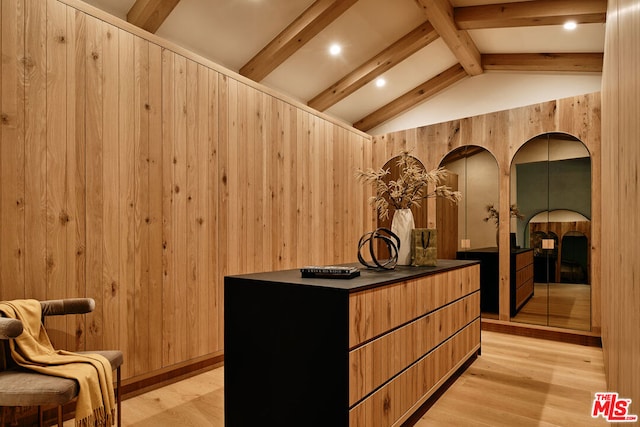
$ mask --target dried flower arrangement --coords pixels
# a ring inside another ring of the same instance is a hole
[[[499,211],[495,208],[493,204],[485,206],[488,213],[486,217],[483,220],[486,222],[493,220],[497,228],[499,224]],[[512,204],[510,207],[510,217],[513,218],[524,219],[524,215],[521,214],[516,204]]]
[[[459,202],[462,196],[459,191],[453,191],[449,186],[440,185],[446,178],[448,171],[441,167],[427,172],[417,159],[410,155],[410,151],[403,151],[398,157],[397,165],[400,172],[397,179],[385,181],[385,177],[390,174],[390,169],[383,169],[375,170],[370,168],[365,171],[361,170],[356,170],[356,178],[366,184],[373,184],[377,195],[370,197],[370,203],[377,211],[380,219],[387,219],[390,204],[397,210],[419,206],[422,199],[434,197],[442,197],[455,203]],[[430,184],[434,189],[429,192]]]

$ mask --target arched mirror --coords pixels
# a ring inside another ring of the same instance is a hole
[[[590,255],[591,239],[591,161],[589,152],[582,142],[570,135],[559,133],[549,133],[534,138],[523,145],[514,156],[511,167],[511,205],[517,207],[520,217],[511,219],[511,229],[522,252],[527,254],[511,270],[511,294],[512,300],[511,321],[580,330],[589,330],[591,323]]]
[[[458,203],[457,224],[457,230],[451,231],[457,234],[455,258],[481,260],[481,309],[483,318],[498,318],[499,304],[499,271],[498,260],[497,223],[491,216],[491,211],[499,207],[499,168],[494,156],[486,149],[476,146],[464,146],[456,149],[447,154],[440,164],[458,178],[458,188],[462,194],[462,200]]]

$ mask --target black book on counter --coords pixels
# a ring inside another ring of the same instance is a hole
[[[305,266],[300,269],[303,278],[318,278],[341,279],[349,279],[360,276],[360,272],[358,268],[354,267],[338,266]]]

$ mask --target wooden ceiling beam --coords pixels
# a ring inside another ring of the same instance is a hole
[[[152,33],[155,33],[178,3],[181,0],[137,0],[135,2],[127,14],[127,21],[143,29]]]
[[[454,10],[449,0],[415,0],[418,5],[422,8],[428,19],[435,29],[445,42],[469,75],[477,75],[482,74],[481,57],[480,52],[471,38],[465,30],[459,30],[454,21]]]
[[[438,39],[439,36],[430,23],[427,21],[416,28],[376,55],[310,100],[307,106],[323,111],[345,98],[421,49]]]
[[[464,78],[468,75],[461,64],[457,64],[402,95],[398,98],[353,124],[354,127],[365,132],[406,111],[425,101],[425,100]]]
[[[454,19],[458,27],[465,30],[474,29],[497,28],[527,26],[561,25],[570,20],[580,23],[604,23],[606,20],[607,0],[534,0],[532,1],[461,7],[454,9]]]
[[[240,74],[255,81],[259,82],[325,28],[352,6],[358,0],[317,0],[308,8],[239,70]]]
[[[482,54],[482,65],[485,70],[518,71],[555,72],[602,72],[603,66],[603,53],[526,53],[522,54]]]

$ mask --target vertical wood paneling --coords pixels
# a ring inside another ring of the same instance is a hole
[[[25,292],[24,261],[24,232],[25,228],[24,215],[24,149],[24,92],[22,60],[24,49],[24,2],[16,0],[2,1],[1,33],[2,52],[0,102],[1,113],[0,118],[0,170],[2,174],[2,189],[0,195],[0,219],[2,238],[0,242],[0,279],[4,285],[0,288],[0,298],[23,298]]]
[[[136,172],[137,157],[136,148],[136,116],[135,91],[136,87],[134,61],[134,36],[124,31],[116,29],[119,37],[118,45],[118,178],[119,208],[117,212],[119,237],[118,281],[112,314],[118,316],[117,341],[110,345],[109,349],[118,344],[124,353],[125,361],[122,370],[122,375],[131,376],[130,372],[135,372],[136,348],[134,328],[129,327],[136,322],[135,311],[122,309],[135,306],[136,260],[137,249],[136,244],[136,229],[144,227],[136,221],[136,187],[139,183],[140,176]],[[144,267],[148,266],[148,257],[145,253]],[[148,174],[147,170],[143,170],[142,174]]]
[[[66,172],[68,168],[67,160],[66,115],[66,104],[62,108],[52,105],[47,105],[46,120],[46,162],[45,166],[46,182],[46,209],[47,213],[46,250],[46,299],[59,299],[66,294],[67,275],[65,258],[67,254],[67,238],[66,227],[70,221],[70,216],[67,210],[67,194]],[[47,0],[44,4],[46,5],[47,27],[46,48],[47,52],[46,79],[46,98],[66,100],[66,42],[68,38],[66,27],[66,6],[54,0]],[[53,317],[47,320],[47,328],[53,342],[66,348],[67,342],[64,334],[66,319],[58,317]]]
[[[297,263],[309,264],[308,260],[310,237],[310,233],[317,231],[311,229],[308,221],[310,210],[309,196],[308,191],[310,178],[309,177],[309,166],[306,156],[310,149],[309,122],[309,113],[302,111],[297,111],[297,123],[296,127],[297,139],[297,148],[296,152],[298,169],[297,174],[298,179],[296,191],[297,191],[297,217],[295,222],[297,225],[297,235],[296,250],[298,254]]]
[[[67,168],[66,175],[67,209],[70,219],[66,227],[67,235],[67,252],[66,257],[67,269],[67,287],[65,295],[84,296],[86,292],[85,267],[85,245],[86,241],[85,212],[86,185],[85,178],[85,74],[86,38],[85,15],[67,7],[67,59],[66,74],[67,96],[66,105],[67,115]],[[74,339],[73,345],[70,338],[66,341],[69,350],[84,350],[86,331],[84,316],[68,316],[67,323],[67,330]]]
[[[174,288],[175,263],[173,255],[175,250],[172,229],[174,214],[173,209],[174,187],[174,109],[174,53],[164,48],[162,54],[162,185],[163,189],[162,200],[162,230],[163,238],[162,242],[163,252],[162,265],[163,269],[162,292],[163,296],[162,325],[162,365],[167,366],[176,362],[175,349],[177,344],[173,341],[177,330],[175,319],[177,307]]]
[[[127,324],[134,324],[134,332],[129,334],[128,340],[130,344],[130,356],[134,357],[133,373],[144,372],[150,362],[150,347],[151,335],[150,313],[153,308],[150,304],[151,286],[151,254],[152,250],[150,232],[152,225],[152,217],[150,205],[152,184],[151,177],[152,160],[159,161],[157,155],[152,157],[150,145],[150,112],[151,107],[149,98],[150,72],[149,43],[137,36],[134,41],[134,114],[134,175],[136,180],[135,193],[135,246],[134,259],[135,265],[133,309],[132,311],[133,323],[129,318]],[[161,234],[161,230],[155,229]]]
[[[164,307],[163,292],[163,188],[163,140],[162,133],[163,129],[162,114],[162,51],[160,47],[154,44],[149,44],[148,102],[144,104],[145,110],[149,111],[148,120],[149,146],[149,175],[148,180],[149,196],[149,284],[147,305],[149,314],[148,325],[149,354],[143,356],[149,360],[149,364],[142,364],[136,371],[136,375],[162,368],[163,340],[163,319],[167,313],[157,307]],[[141,271],[146,267],[140,266]]]
[[[603,74],[602,214],[602,336],[608,389],[634,401],[633,406],[640,400],[640,373],[637,355],[640,351],[640,337],[637,332],[637,326],[640,322],[639,306],[640,302],[640,289],[637,279],[640,275],[639,252],[637,238],[640,234],[640,222],[638,218],[640,184],[639,179],[640,150],[637,145],[640,134],[640,124],[638,120],[640,109],[640,77],[637,72],[640,62],[640,3],[636,0],[609,0],[608,5]]]
[[[187,239],[186,240],[186,256],[187,268],[185,282],[185,324],[187,329],[195,333],[185,335],[187,357],[192,358],[198,355],[198,337],[202,337],[201,323],[199,317],[199,283],[201,279],[201,272],[198,262],[199,243],[201,228],[197,221],[199,215],[198,170],[199,163],[198,159],[199,155],[198,126],[198,114],[200,106],[198,100],[198,94],[207,88],[199,88],[198,73],[198,65],[193,61],[187,61],[185,73],[186,79],[186,98],[185,102],[186,114],[186,137],[185,141],[186,171],[185,193]]]
[[[29,59],[25,62],[25,96],[24,100],[25,116],[24,166],[25,176],[25,224],[29,224],[29,232],[25,234],[25,287],[23,296],[33,296],[37,298],[46,298],[46,289],[38,284],[47,283],[46,270],[46,190],[47,180],[46,175],[47,105],[40,100],[46,95],[46,74],[47,24],[47,2],[30,0],[25,2],[25,58]]]
[[[372,160],[381,162],[373,166],[378,167],[402,149],[416,147],[417,157],[429,168],[437,167],[441,159],[450,151],[463,145],[477,145],[488,149],[496,158],[500,172],[500,195],[509,195],[509,175],[510,165],[514,155],[521,146],[534,136],[548,132],[563,132],[580,137],[590,151],[592,164],[596,165],[600,164],[600,110],[600,94],[588,94],[557,101],[547,102],[525,107],[427,126],[422,128],[396,132],[374,138]],[[509,320],[509,293],[510,273],[508,253],[500,253],[500,319]],[[593,302],[598,299],[601,290],[599,269],[592,269],[591,293]],[[506,221],[500,224],[500,240],[502,246],[508,246],[509,225]],[[592,209],[599,209],[599,185],[595,184],[592,193]],[[599,240],[595,239],[591,251],[591,258],[595,266],[599,265],[600,252],[595,243]],[[500,208],[503,213],[509,210],[509,197],[500,197]],[[428,215],[435,226],[435,207],[430,202]],[[599,181],[600,169],[596,166],[592,170],[593,182]],[[599,319],[592,315],[592,328],[596,333],[599,329]],[[597,301],[594,304],[594,314],[600,309]]]
[[[295,130],[296,126],[296,111],[288,104],[282,104],[283,159],[284,169],[287,173],[283,178],[283,213],[282,222],[286,224],[296,224],[297,216],[298,197],[297,190],[298,165],[297,158],[297,142]],[[295,266],[300,264],[297,258],[298,252],[297,248],[298,228],[292,226],[284,227],[282,235],[284,240],[283,259],[284,263],[282,267]]]
[[[187,78],[186,74],[187,58],[175,54],[174,71],[174,100],[175,104],[174,117],[174,136],[173,185],[174,189],[173,200],[173,220],[172,228],[174,248],[173,257],[174,271],[173,282],[175,306],[175,314],[176,332],[171,339],[174,344],[173,353],[176,361],[186,360],[187,350],[187,339],[183,332],[188,330],[187,319],[187,289],[190,284],[187,277],[188,271],[188,223],[187,165],[188,159],[187,142]]]
[[[121,319],[118,312],[120,291],[121,286],[119,265],[120,259],[120,211],[125,206],[120,206],[120,188],[119,127],[119,84],[118,80],[119,62],[119,30],[108,24],[102,23],[100,35],[103,45],[102,79],[103,83],[102,132],[103,136],[102,161],[102,178],[103,198],[102,203],[103,237],[102,241],[103,249],[101,292],[102,300],[103,345],[107,348],[112,348],[119,343],[119,326]]]
[[[203,261],[204,265],[208,267],[208,278],[203,284],[206,290],[207,304],[205,310],[208,316],[205,321],[208,329],[208,343],[207,352],[212,353],[223,349],[221,323],[217,320],[221,318],[222,299],[221,294],[223,285],[220,273],[220,265],[218,256],[219,226],[220,197],[219,193],[221,188],[220,182],[219,123],[219,92],[218,87],[219,77],[218,73],[212,70],[207,70],[208,87],[207,114],[208,132],[205,145],[207,157],[206,175],[208,179],[206,183],[205,195],[208,199],[207,211],[205,213],[205,221],[209,221],[207,227],[208,237],[208,251]],[[200,72],[205,71],[201,67]]]
[[[93,313],[88,316],[87,343],[87,348],[104,348],[102,338],[104,301],[102,293],[103,275],[103,181],[102,177],[103,161],[103,81],[102,77],[103,69],[102,23],[95,18],[86,16],[86,87],[86,109],[85,113],[86,151],[86,229],[90,231],[86,235],[86,295],[95,299],[96,307]]]
[[[197,65],[197,98],[194,102],[197,106],[197,115],[195,119],[196,133],[196,164],[197,174],[196,178],[197,190],[195,196],[197,205],[195,219],[198,236],[196,254],[197,270],[198,274],[195,310],[200,331],[195,339],[196,343],[195,355],[200,356],[207,354],[210,342],[209,325],[209,307],[208,288],[211,280],[209,276],[210,269],[208,264],[210,257],[210,236],[209,229],[213,223],[209,217],[210,209],[210,202],[208,185],[210,176],[210,165],[211,157],[209,149],[210,132],[209,127],[209,78],[208,71],[203,65]],[[215,312],[215,307],[210,310]]]
[[[520,142],[547,130],[563,130],[581,137],[597,119],[597,96],[578,97],[569,102],[551,103],[386,135],[373,141],[359,133],[337,125],[246,84],[67,6],[62,7],[54,0],[3,0],[0,32],[3,60],[0,70],[1,123],[0,172],[0,298],[86,295],[96,299],[96,311],[83,321],[81,316],[56,326],[71,347],[86,348],[122,348],[125,352],[125,377],[142,376],[189,359],[223,350],[223,275],[278,268],[293,268],[312,263],[355,262],[358,237],[376,223],[366,199],[371,191],[354,180],[354,169],[379,165],[403,149],[414,148],[427,167],[434,167],[446,151],[472,141],[493,151],[505,171]],[[623,165],[628,174],[634,170],[630,162]],[[590,140],[590,151],[599,144]]]
[[[264,250],[271,255],[271,262],[268,268],[271,270],[279,270],[283,268],[285,244],[284,237],[284,222],[282,219],[284,212],[284,170],[285,166],[284,155],[283,107],[282,109],[283,102],[273,98],[267,101],[271,103],[272,125],[270,126],[268,138],[265,147],[268,151],[269,159],[267,164],[271,166],[268,173],[269,189],[270,194],[269,201],[271,206],[268,215],[267,223],[275,227],[271,236],[270,247]]]
[[[353,169],[369,165],[366,136],[341,127],[287,102],[119,28],[108,19],[88,15],[56,0],[3,1],[0,28],[3,62],[0,68],[2,123],[0,130],[0,213],[2,236],[0,247],[0,298],[49,298],[87,296],[96,299],[96,310],[89,315],[47,320],[56,345],[72,349],[120,348],[125,354],[124,378],[133,378],[223,350],[223,276],[229,274],[298,267],[304,264],[355,261],[355,243],[371,217],[362,198],[365,192],[353,178]]]

